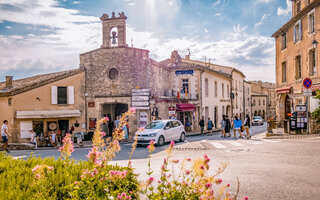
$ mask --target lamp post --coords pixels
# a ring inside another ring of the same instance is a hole
[[[317,47],[318,43],[315,38],[312,43],[312,47],[315,48]]]

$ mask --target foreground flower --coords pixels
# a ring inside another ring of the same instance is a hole
[[[89,153],[88,154],[89,161],[90,161],[96,164],[100,164],[100,163],[102,152],[99,151],[98,147],[93,147]]]
[[[129,109],[130,112],[135,113],[136,112],[136,108],[132,107]]]
[[[149,179],[147,181],[147,185],[151,185],[154,180],[154,178],[153,177],[149,177]]]
[[[156,148],[155,147],[155,142],[152,140],[151,139],[149,146],[148,144],[147,148],[151,154]]]
[[[63,146],[59,148],[59,150],[61,153],[61,157],[63,158],[67,158],[72,154],[70,153],[74,152],[74,148],[73,143],[71,139],[71,134],[66,134],[66,135],[63,140],[62,143],[63,141]]]

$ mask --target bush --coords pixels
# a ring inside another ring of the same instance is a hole
[[[0,154],[0,188],[1,196],[7,199],[75,199],[78,197],[92,199],[96,199],[96,197],[103,197],[102,192],[106,196],[113,196],[116,200],[117,194],[108,192],[108,190],[116,191],[118,193],[127,192],[137,193],[137,175],[133,174],[132,170],[114,165],[107,165],[99,169],[99,176],[109,173],[110,170],[127,171],[127,176],[122,182],[104,182],[104,185],[93,191],[88,188],[83,188],[83,192],[87,190],[87,193],[82,193],[75,183],[81,182],[81,177],[86,170],[93,170],[94,166],[92,163],[85,161],[76,162],[72,160],[65,160],[50,158],[43,159],[39,158],[31,157],[25,160],[19,159],[14,159],[10,156],[4,156],[4,154]],[[91,186],[95,187],[95,184],[102,185],[99,179],[92,179]],[[87,180],[83,186],[87,186],[88,179],[84,179]],[[93,192],[97,192],[96,196]]]

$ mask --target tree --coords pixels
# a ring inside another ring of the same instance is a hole
[[[320,121],[320,104],[319,106],[313,113],[312,111],[312,116],[316,121],[317,122],[319,123]],[[317,99],[320,101],[320,90],[317,90],[316,93],[317,93],[316,98]]]

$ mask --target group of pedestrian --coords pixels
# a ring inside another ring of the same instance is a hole
[[[234,138],[237,138],[237,130],[239,133],[239,138],[243,138],[243,132],[246,131],[246,134],[244,134],[245,138],[246,136],[248,140],[249,139],[251,138],[250,131],[250,119],[249,115],[246,115],[244,122],[243,122],[236,116],[233,117],[232,123],[227,115],[222,115],[222,119],[220,123],[221,125],[222,133],[221,137],[227,138],[225,137],[231,137],[231,129],[233,126],[234,134]],[[212,135],[212,130],[214,126],[212,121],[209,116],[208,118],[207,125],[208,135]],[[205,123],[204,116],[202,116],[200,121],[199,122],[200,129],[201,133],[201,135],[203,135],[205,127]]]
[[[117,116],[115,120],[113,120],[110,114],[106,115],[105,113],[104,116],[104,117],[108,117],[109,120],[102,124],[102,133],[103,131],[106,135],[105,138],[109,137],[113,138],[112,137],[114,130],[115,129],[119,128],[120,124],[120,116]],[[128,138],[128,128],[130,128],[126,125],[124,125],[122,129],[124,132],[124,137],[123,141],[126,142],[127,142]]]

